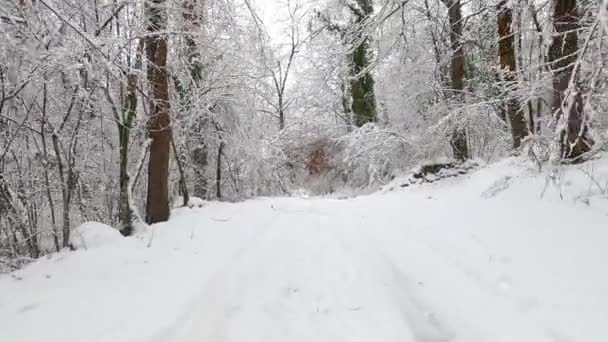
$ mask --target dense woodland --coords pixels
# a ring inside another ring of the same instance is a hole
[[[375,188],[421,163],[440,160],[481,160],[489,162],[517,153],[542,168],[584,162],[606,147],[608,120],[606,33],[608,21],[602,2],[589,0],[276,0],[283,14],[280,34],[272,34],[259,13],[261,5],[250,0],[5,0],[0,9],[0,263],[9,268],[69,246],[71,229],[84,221],[100,221],[119,228],[125,236],[150,224],[168,220],[172,207],[188,204],[189,198],[236,201],[256,196],[318,194]]]

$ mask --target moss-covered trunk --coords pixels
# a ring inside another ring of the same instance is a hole
[[[367,123],[377,121],[377,110],[375,93],[374,88],[374,80],[371,71],[371,63],[370,58],[371,54],[370,39],[364,31],[368,28],[365,27],[373,13],[373,5],[372,0],[357,0],[358,8],[351,9],[355,17],[355,33],[353,39],[356,45],[351,56],[351,82],[350,82],[352,101],[351,106],[354,118],[354,122],[356,126],[360,127]]]

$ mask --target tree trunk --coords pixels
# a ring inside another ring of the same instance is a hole
[[[70,181],[70,172],[68,171],[66,176],[66,172],[64,169],[64,165],[61,156],[57,133],[52,135],[52,141],[57,161],[56,160],[58,172],[62,185],[62,191],[63,217],[62,236],[62,246],[65,248],[69,246],[70,230],[70,214],[71,192],[69,187]]]
[[[566,128],[560,132],[560,143],[561,157],[565,159],[575,159],[591,149],[593,142],[588,135],[588,128],[584,122],[585,115],[581,95],[576,89],[568,89],[573,75],[574,65],[577,59],[579,21],[576,0],[556,0],[554,5],[553,24],[555,32],[549,52],[549,60],[553,75],[553,92],[552,109],[558,121],[563,115],[567,115],[564,119]],[[573,103],[566,103],[566,95],[570,95],[568,100]]]
[[[128,150],[130,129],[123,124],[119,124],[119,152],[120,164],[119,166],[120,170],[119,179],[120,192],[119,201],[119,211],[120,231],[127,236],[131,234],[131,217],[130,200],[128,194],[129,179],[128,168]]]
[[[462,44],[461,39],[463,28],[461,5],[460,0],[443,0],[448,8],[448,16],[450,27],[450,35],[451,49],[452,53],[450,70],[451,86],[452,90],[458,95],[461,95],[461,92],[464,88],[465,64],[463,44]]]
[[[561,107],[573,70],[574,64],[577,58],[578,38],[577,30],[578,28],[578,20],[576,4],[576,0],[555,0],[553,19],[553,24],[555,32],[549,52],[549,62],[553,72],[553,92],[552,109],[557,116],[561,116]]]
[[[138,76],[137,72],[141,67],[141,57],[143,45],[140,43],[137,53],[134,70],[127,75],[126,96],[123,106],[122,120],[118,124],[119,137],[120,169],[120,199],[119,208],[120,232],[127,236],[133,232],[132,226],[133,216],[129,194],[129,183],[130,179],[128,171],[129,149],[130,137],[133,121],[137,115],[137,106],[138,100],[136,91],[137,91]]]
[[[122,118],[119,124],[120,152],[120,207],[119,209],[121,225],[124,229],[120,231],[126,235],[132,234],[133,210],[130,195],[130,176],[128,172],[128,155],[131,131],[133,123],[137,116],[137,108],[138,104],[137,87],[139,80],[138,74],[142,67],[144,41],[140,39],[136,52],[135,61],[133,66],[127,75],[126,96],[124,100]]]
[[[178,169],[179,175],[179,193],[182,197],[182,204],[184,207],[188,206],[189,200],[190,199],[189,194],[187,187],[186,175],[185,174],[184,169],[182,165],[182,155],[177,149],[174,139],[171,139],[171,144],[172,148],[175,158]]]
[[[180,82],[180,84],[189,84],[188,88],[182,87],[180,93],[182,102],[182,107],[185,111],[189,111],[193,110],[192,103],[196,94],[194,90],[198,88],[203,76],[203,66],[198,45],[195,39],[193,32],[201,32],[201,16],[199,11],[203,8],[205,2],[201,0],[184,0],[183,5],[183,17],[186,31],[185,38],[185,52],[187,57],[189,72],[191,78],[191,82]],[[195,140],[199,143],[192,150],[190,154],[190,158],[193,164],[194,181],[193,192],[194,196],[201,198],[206,198],[208,194],[208,179],[207,170],[209,165],[208,158],[208,145],[203,132],[207,132],[208,118],[202,113],[197,115],[195,120],[190,129],[195,135],[188,140]],[[186,184],[182,185],[185,189]]]
[[[46,196],[48,201],[53,231],[53,240],[55,249],[58,253],[61,249],[61,246],[59,242],[59,231],[57,225],[55,210],[55,204],[52,198],[49,171],[49,167],[43,167],[44,172],[43,175],[44,179]],[[40,132],[44,166],[49,165],[49,156],[46,141],[45,128],[47,117],[48,88],[46,81],[43,86],[42,114],[42,118],[40,126]]]
[[[341,101],[343,112],[341,117],[346,127],[347,132],[351,132],[352,130],[353,121],[351,103],[352,97],[350,93],[350,89],[348,83],[342,79],[341,86]]]
[[[362,41],[354,49],[352,56],[351,67],[352,78],[350,83],[351,89],[352,101],[351,106],[354,117],[355,125],[360,127],[369,122],[377,122],[377,110],[373,79],[370,68],[370,42],[368,37],[365,37],[364,26],[367,22],[373,13],[373,5],[372,0],[357,0],[358,8],[351,8],[355,16],[356,32],[355,37],[352,39],[356,42]]]
[[[451,55],[450,74],[452,94],[454,99],[462,100],[463,96],[465,72],[465,61],[463,45],[461,39],[463,28],[461,5],[460,0],[442,0],[448,9],[448,16],[450,27],[450,36],[452,56]],[[470,158],[470,152],[468,146],[468,141],[465,129],[461,127],[456,127],[453,132],[450,142],[455,160],[463,161]]]
[[[222,196],[221,187],[222,171],[221,164],[221,156],[222,156],[225,145],[223,141],[220,141],[220,143],[218,149],[217,157],[216,170],[216,196],[218,200],[221,200]]]
[[[442,90],[445,87],[450,83],[447,76],[446,69],[442,67],[442,55],[440,45],[441,43],[438,38],[434,26],[430,24],[434,22],[434,18],[431,12],[428,0],[424,0],[424,6],[425,14],[429,24],[428,26],[428,30],[433,48],[434,57],[438,72],[437,71],[435,75],[439,77],[439,83]],[[443,90],[439,93],[442,94]]]
[[[498,52],[502,79],[507,82],[507,87],[516,81],[516,62],[514,44],[514,36],[512,28],[513,23],[512,6],[507,0],[500,0],[497,5]],[[528,135],[528,130],[525,119],[525,114],[518,101],[507,96],[506,104],[507,108],[507,114],[510,122],[514,148],[519,148],[523,139]]]
[[[279,112],[278,110],[279,120],[279,130],[283,130],[285,127],[285,120],[284,105],[283,96],[282,92],[279,92],[278,99],[278,104]]]
[[[171,125],[169,95],[169,81],[166,67],[168,52],[168,44],[163,32],[167,26],[167,15],[164,0],[151,0],[146,2],[147,30],[148,34],[145,39],[148,63],[147,70],[147,78],[151,89],[149,118],[147,125],[151,140],[148,170],[148,185],[146,209],[146,221],[151,224],[168,220],[170,212],[169,208],[168,191],[169,166],[171,142]]]
[[[200,30],[201,26],[201,19],[198,13],[197,0],[184,0],[183,5],[183,14],[182,16],[185,22],[186,30],[185,38],[186,54],[190,69],[190,74],[195,84],[199,82],[202,78],[202,64],[200,60],[200,55],[195,37],[192,33],[195,30]],[[202,0],[199,6],[203,6],[204,2]]]

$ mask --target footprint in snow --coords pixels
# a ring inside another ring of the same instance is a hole
[[[512,283],[509,277],[503,275],[498,278],[497,283],[497,287],[500,292],[506,294],[510,293],[510,292],[512,288]]]
[[[21,307],[17,310],[17,313],[21,314],[35,309],[41,304],[37,303],[31,303],[33,304],[28,304]]]

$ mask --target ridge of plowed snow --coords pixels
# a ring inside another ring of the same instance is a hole
[[[528,169],[520,160],[510,159],[461,177],[436,183],[343,200],[330,199],[266,198],[235,204],[212,203],[200,209],[177,209],[170,222],[154,226],[154,234],[126,239],[96,249],[59,254],[41,260],[13,274],[0,276],[0,340],[12,342],[46,341],[77,342],[191,342],[380,341],[419,342],[608,341],[608,277],[602,265],[608,254],[608,202],[602,188],[608,179],[608,162],[602,160],[567,169],[565,173],[553,178]]]

